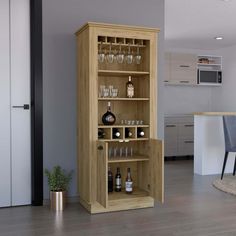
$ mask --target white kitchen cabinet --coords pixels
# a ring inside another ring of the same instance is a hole
[[[197,83],[197,55],[195,54],[191,54],[177,53],[167,52],[165,58],[165,69],[166,73],[165,84],[170,85],[196,85]]]
[[[194,151],[194,127],[193,116],[189,116],[185,115],[187,116],[166,116],[165,119],[165,156],[186,156],[193,155]]]

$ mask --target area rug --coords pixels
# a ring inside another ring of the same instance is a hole
[[[227,176],[224,176],[222,180],[220,178],[215,180],[212,184],[213,184],[214,187],[224,192],[229,193],[236,196],[236,176],[228,175],[230,176],[225,175]]]

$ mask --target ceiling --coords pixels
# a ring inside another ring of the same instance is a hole
[[[165,0],[165,39],[167,48],[181,48],[204,49],[217,49],[234,45],[236,44],[236,0],[228,0],[227,2],[220,0]],[[224,40],[214,40],[215,36],[223,36]]]

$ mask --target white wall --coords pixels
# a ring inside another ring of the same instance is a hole
[[[236,85],[236,45],[234,46],[225,48],[218,50],[214,51],[219,55],[222,55],[223,67],[223,73],[222,77],[223,79],[223,83],[222,87],[214,89],[213,93],[212,94],[212,107],[213,111],[236,111],[236,89],[235,91]]]
[[[123,24],[153,27],[157,27],[161,29],[159,41],[158,59],[159,67],[158,73],[159,79],[158,112],[158,136],[163,137],[163,82],[164,26],[164,0],[118,0],[55,0],[43,0],[43,98],[43,104],[44,108],[43,115],[44,149],[44,168],[50,168],[57,164],[68,170],[74,169],[74,174],[69,193],[70,196],[76,196],[76,95],[76,46],[74,33],[85,23],[89,21]],[[44,180],[44,198],[48,198],[48,187],[46,177]]]

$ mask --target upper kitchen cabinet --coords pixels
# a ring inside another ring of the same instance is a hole
[[[197,77],[197,55],[195,54],[172,53],[171,53],[169,51],[165,56],[165,66],[166,75],[165,84],[170,85],[196,85],[197,81],[196,79]]]

